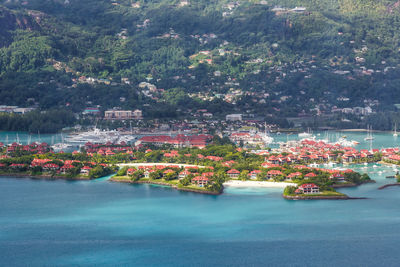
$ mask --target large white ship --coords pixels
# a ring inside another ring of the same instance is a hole
[[[103,130],[103,131],[97,128],[95,128],[95,129],[91,131],[81,132],[76,134],[72,134],[67,137],[66,139],[66,143],[73,144],[83,144],[88,142],[95,143],[108,143],[106,142],[117,143],[124,142],[128,143],[133,141],[137,138],[136,137],[132,135],[121,135],[118,131],[114,130]]]

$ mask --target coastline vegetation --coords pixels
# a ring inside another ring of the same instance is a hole
[[[306,162],[269,166],[266,162],[265,156],[243,149],[223,140],[216,139],[218,144],[210,144],[203,149],[193,148],[184,148],[176,149],[169,146],[157,147],[144,146],[134,150],[131,146],[117,145],[97,145],[95,150],[89,153],[84,146],[80,152],[76,151],[72,153],[52,153],[47,144],[28,146],[18,146],[4,147],[1,152],[0,169],[3,173],[16,173],[39,176],[41,175],[80,179],[85,178],[91,179],[101,177],[112,173],[116,173],[112,180],[122,182],[163,184],[179,189],[219,193],[223,192],[223,183],[231,179],[283,182],[295,183],[299,186],[310,183],[316,184],[324,194],[335,194],[335,187],[354,186],[371,181],[370,176],[348,170],[336,177],[330,170],[308,167]],[[118,170],[117,164],[134,164],[135,166],[123,166]],[[179,164],[188,164],[193,167],[179,167]],[[235,177],[229,173],[232,169],[236,172]],[[102,155],[94,151],[103,151]],[[103,154],[106,149],[109,154]],[[292,190],[289,186],[288,190]]]

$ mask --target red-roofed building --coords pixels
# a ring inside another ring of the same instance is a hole
[[[248,174],[248,175],[250,179],[255,180],[256,180],[258,175],[262,173],[260,170],[254,170],[252,171]]]
[[[192,173],[188,172],[190,171],[185,170],[181,172],[180,172],[178,177],[179,179],[180,180],[185,178]]]
[[[90,171],[92,168],[88,166],[84,166],[81,170],[80,173],[83,175],[88,176]]]
[[[337,173],[333,173],[330,177],[330,179],[333,179],[339,182],[346,182],[345,178],[343,174],[339,172],[335,172]]]
[[[165,144],[172,145],[177,148],[188,147],[192,148],[194,147],[201,148],[205,148],[208,143],[211,142],[213,137],[210,135],[203,135],[205,134],[188,136],[186,135],[180,134],[174,137],[166,136],[145,136],[140,139],[135,145],[144,144],[152,144],[157,146],[161,146]]]
[[[46,171],[55,171],[59,169],[59,166],[55,164],[51,163],[46,163],[48,164],[43,165],[43,170]]]
[[[66,174],[67,171],[74,168],[74,166],[70,164],[65,164],[60,168],[60,172],[64,174]]]
[[[308,184],[304,184],[298,187],[299,192],[303,194],[319,194],[319,187],[313,183],[306,183]]]
[[[307,178],[312,178],[318,176],[314,173],[312,172],[307,174],[304,176]]]
[[[127,175],[129,175],[129,176],[134,174],[136,171],[136,169],[132,168],[128,168],[127,171]]]
[[[291,173],[287,176],[287,180],[290,180],[298,178],[302,176],[302,173],[298,172],[293,172],[295,173]]]
[[[281,176],[284,174],[279,170],[271,170],[267,172],[267,178],[270,179],[276,178],[277,176]]]
[[[239,177],[240,173],[239,171],[235,169],[230,169],[232,170],[227,171],[227,175],[231,178],[234,179]]]
[[[202,187],[206,186],[209,182],[209,178],[202,176],[196,176],[196,177],[192,179],[192,183],[195,184],[197,184],[197,186]]]

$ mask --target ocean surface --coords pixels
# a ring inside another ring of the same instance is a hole
[[[378,183],[365,185],[355,188],[341,189],[340,191],[354,197],[369,197],[365,200],[289,201],[281,197],[282,189],[226,188],[225,193],[219,196],[211,196],[178,191],[161,186],[120,184],[109,182],[107,177],[91,181],[49,181],[24,178],[0,178],[0,266],[7,266],[247,266],[399,266],[398,247],[400,243],[400,186],[377,191],[378,186],[395,181],[385,177],[398,171],[395,167],[370,164],[352,166],[355,170],[368,173]],[[392,136],[386,134],[387,145],[382,141],[383,146],[394,146]],[[361,140],[366,135],[360,134]]]

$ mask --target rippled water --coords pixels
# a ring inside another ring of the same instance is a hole
[[[199,266],[214,265],[287,265],[310,266],[357,265],[364,266],[383,265],[398,266],[397,247],[400,241],[400,211],[399,206],[400,188],[389,188],[378,192],[377,187],[392,180],[384,177],[394,173],[391,167],[383,166],[374,167],[370,163],[365,170],[379,183],[340,190],[352,196],[366,196],[370,198],[366,200],[306,201],[288,201],[281,198],[281,189],[228,188],[222,196],[209,196],[177,191],[168,188],[145,185],[132,185],[111,183],[104,179],[92,181],[47,181],[28,179],[0,178],[0,259],[4,266],[83,265],[127,265],[144,266],[155,265],[172,266],[195,265]]]

